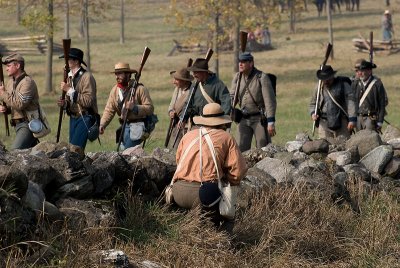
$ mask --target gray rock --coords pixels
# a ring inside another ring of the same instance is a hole
[[[391,145],[392,145],[393,149],[396,150],[400,150],[400,138],[393,138],[395,139],[391,139],[386,142]]]
[[[91,197],[94,191],[94,187],[91,175],[88,175],[88,176],[69,182],[65,184],[56,191],[54,195],[50,197],[50,200],[57,200],[62,198],[71,197],[79,199],[83,199]]]
[[[364,165],[365,167],[373,172],[377,173],[382,174],[384,169],[387,164],[391,159],[393,155],[393,151],[391,146],[389,145],[382,145],[378,147],[377,147],[371,151],[360,160],[360,163]]]
[[[396,157],[397,158],[393,157],[385,167],[383,173],[387,176],[391,177],[392,178],[397,178],[398,174],[399,176],[400,168],[400,158]]]
[[[281,160],[267,157],[255,164],[255,167],[262,170],[272,176],[277,182],[277,183],[288,182],[292,181],[291,172],[294,171],[294,167],[292,165],[288,164]]]
[[[327,140],[323,139],[317,139],[319,140],[309,141],[304,143],[302,147],[302,151],[307,154],[318,153],[328,153],[329,149],[329,143]]]
[[[43,211],[44,207],[45,195],[40,186],[36,183],[32,181],[29,181],[27,191],[25,195],[22,199],[23,202],[30,208],[38,214],[42,211]]]
[[[304,143],[304,142],[309,141],[311,140],[308,134],[304,132],[302,133],[300,133],[296,134],[295,140],[298,141],[300,141]]]
[[[301,148],[304,142],[300,141],[290,141],[286,143],[285,147],[288,152],[292,152],[299,151]]]
[[[27,190],[28,186],[28,179],[24,172],[21,171],[17,165],[14,164],[10,166],[4,165],[0,165],[0,188],[1,188],[9,192],[14,192],[20,197],[24,196]]]
[[[375,148],[381,145],[382,145],[382,141],[379,135],[379,134],[374,131],[368,130],[361,130],[356,133],[356,134],[351,136],[349,140],[346,143],[346,150],[350,149],[351,147],[356,146],[358,150],[360,157],[364,157],[364,156]]]
[[[400,137],[400,131],[399,129],[394,127],[388,124],[384,131],[382,135],[382,140],[388,142],[390,140],[395,139],[399,139]]]

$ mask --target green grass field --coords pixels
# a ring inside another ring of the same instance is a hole
[[[115,63],[119,61],[128,61],[133,68],[138,68],[144,47],[148,46],[152,51],[143,71],[141,81],[150,91],[160,121],[146,147],[149,152],[156,147],[162,147],[169,121],[166,112],[173,89],[169,72],[183,66],[189,57],[196,58],[204,55],[185,53],[176,53],[170,57],[166,57],[173,45],[172,39],[185,40],[184,32],[167,23],[165,17],[168,9],[169,1],[142,1],[126,5],[125,44],[119,44],[119,3],[113,3],[105,18],[95,18],[90,22],[91,48],[91,62],[92,70],[97,81],[99,112],[103,111],[109,92],[115,82],[112,72]],[[318,18],[314,5],[310,3],[308,12],[303,12],[297,24],[297,34],[288,34],[289,25],[286,13],[282,14],[282,22],[279,28],[271,28],[272,40],[275,49],[270,51],[254,53],[256,68],[276,74],[278,78],[277,94],[278,106],[276,118],[277,135],[272,142],[283,145],[301,131],[311,133],[312,125],[307,109],[311,93],[317,82],[315,73],[323,59],[325,47],[328,41],[328,23],[325,15]],[[327,62],[337,69],[339,75],[351,75],[353,63],[357,58],[363,57],[368,58],[367,54],[358,53],[353,48],[351,40],[361,34],[367,38],[370,31],[374,31],[375,40],[381,39],[380,18],[385,8],[384,1],[367,0],[361,2],[361,10],[357,12],[342,11],[333,15],[334,43],[334,59]],[[388,120],[392,125],[400,126],[398,101],[400,89],[400,78],[397,74],[400,66],[400,54],[387,55],[383,53],[375,55],[374,60],[378,67],[375,72],[383,81],[389,95]],[[54,94],[41,95],[41,103],[48,115],[53,132],[44,140],[55,141],[58,118],[58,108],[55,103],[60,94],[59,85],[62,78],[63,61],[54,54],[53,69],[53,84]],[[14,9],[2,9],[0,20],[0,38],[27,35],[26,29],[15,24]],[[45,72],[45,55],[25,55],[27,72],[35,79],[43,94]],[[86,151],[106,151],[115,150],[114,131],[118,126],[115,118],[102,137],[102,146],[95,142],[88,144]],[[229,88],[233,75],[232,52],[222,52],[218,55],[220,63],[220,77]],[[78,20],[76,15],[71,15],[71,31],[72,47],[85,48],[84,40],[78,37]],[[61,9],[56,9],[55,13],[58,20],[54,41],[60,44],[63,37],[63,25]],[[393,19],[396,27],[400,22],[396,14],[400,8],[399,1],[392,1]],[[6,137],[4,131],[0,129],[0,138],[7,146],[11,145],[14,136]],[[68,141],[68,117],[63,121],[63,132],[61,140]],[[233,126],[233,134],[237,130]]]

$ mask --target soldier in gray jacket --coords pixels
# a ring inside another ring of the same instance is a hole
[[[356,100],[358,104],[358,116],[357,129],[368,129],[380,132],[384,120],[385,112],[385,107],[388,103],[386,91],[381,80],[373,75],[372,74],[372,69],[378,67],[373,63],[363,60],[357,69],[357,75],[359,78],[354,80],[352,84],[352,88],[355,94]]]
[[[318,79],[322,81],[322,85],[319,98],[318,105],[316,103],[318,88],[315,91],[309,105],[309,109],[312,120],[319,122],[319,138],[334,138],[341,135],[347,137],[349,137],[351,133],[356,126],[357,121],[356,104],[354,95],[351,87],[344,77],[335,77],[336,71],[334,71],[330,65],[326,65],[320,70],[318,70],[316,74]],[[318,113],[314,113],[316,109]]]
[[[252,136],[255,136],[256,142],[256,147],[260,148],[265,146],[271,142],[271,137],[276,134],[275,127],[275,114],[277,105],[275,93],[270,80],[269,76],[265,73],[254,67],[254,58],[248,51],[239,55],[239,72],[233,77],[230,93],[235,103],[231,106],[239,105],[239,112],[241,115],[241,119],[237,118],[236,122],[239,121],[237,138],[241,152],[251,149]]]

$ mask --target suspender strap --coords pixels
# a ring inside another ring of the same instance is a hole
[[[329,90],[326,90],[328,94],[332,100],[340,109],[347,117],[349,117],[348,114],[340,104],[336,101],[332,95]]]
[[[208,103],[215,103],[215,102],[207,93],[204,89],[201,82],[198,84],[200,85],[200,89],[204,98],[205,98]]]
[[[371,90],[373,85],[374,85],[377,80],[375,79],[374,78],[368,86],[366,90],[362,96],[362,98],[360,100],[359,107],[361,107],[361,106],[365,100],[367,96]]]

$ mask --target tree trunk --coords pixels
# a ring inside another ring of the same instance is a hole
[[[218,57],[219,51],[219,46],[218,42],[219,36],[219,18],[220,14],[217,12],[216,11],[215,20],[215,28],[213,41],[214,59],[214,71],[219,77],[219,61]]]
[[[333,0],[326,0],[327,13],[328,25],[329,41],[332,45],[332,50],[330,54],[332,60],[334,59],[334,55],[333,40],[333,34],[332,23],[332,19],[331,2]]]
[[[21,19],[21,13],[20,0],[17,0],[16,5],[16,21],[18,25],[20,25]]]
[[[65,12],[64,29],[64,37],[65,39],[69,39],[70,38],[69,29],[70,22],[69,19],[69,0],[65,0]]]
[[[54,25],[52,20],[53,18],[53,0],[48,0],[48,14],[51,19],[51,22],[48,26],[48,30],[46,38],[47,40],[46,62],[45,87],[45,92],[49,94],[52,90],[52,68],[53,48],[53,39]]]
[[[125,40],[124,33],[124,0],[121,0],[121,8],[120,21],[121,27],[120,40],[120,44],[124,44]]]
[[[85,20],[86,22],[85,15],[85,6],[86,0],[82,0],[81,5],[82,6],[80,15],[79,28],[79,34],[80,38],[86,37],[85,36]]]
[[[295,7],[294,0],[288,0],[288,4],[290,20],[290,33],[295,33],[296,31],[295,25],[296,21]]]
[[[90,61],[90,41],[89,30],[89,26],[88,7],[88,0],[84,0],[85,24],[85,33],[86,51],[86,57],[87,69],[89,72],[91,68]]]

